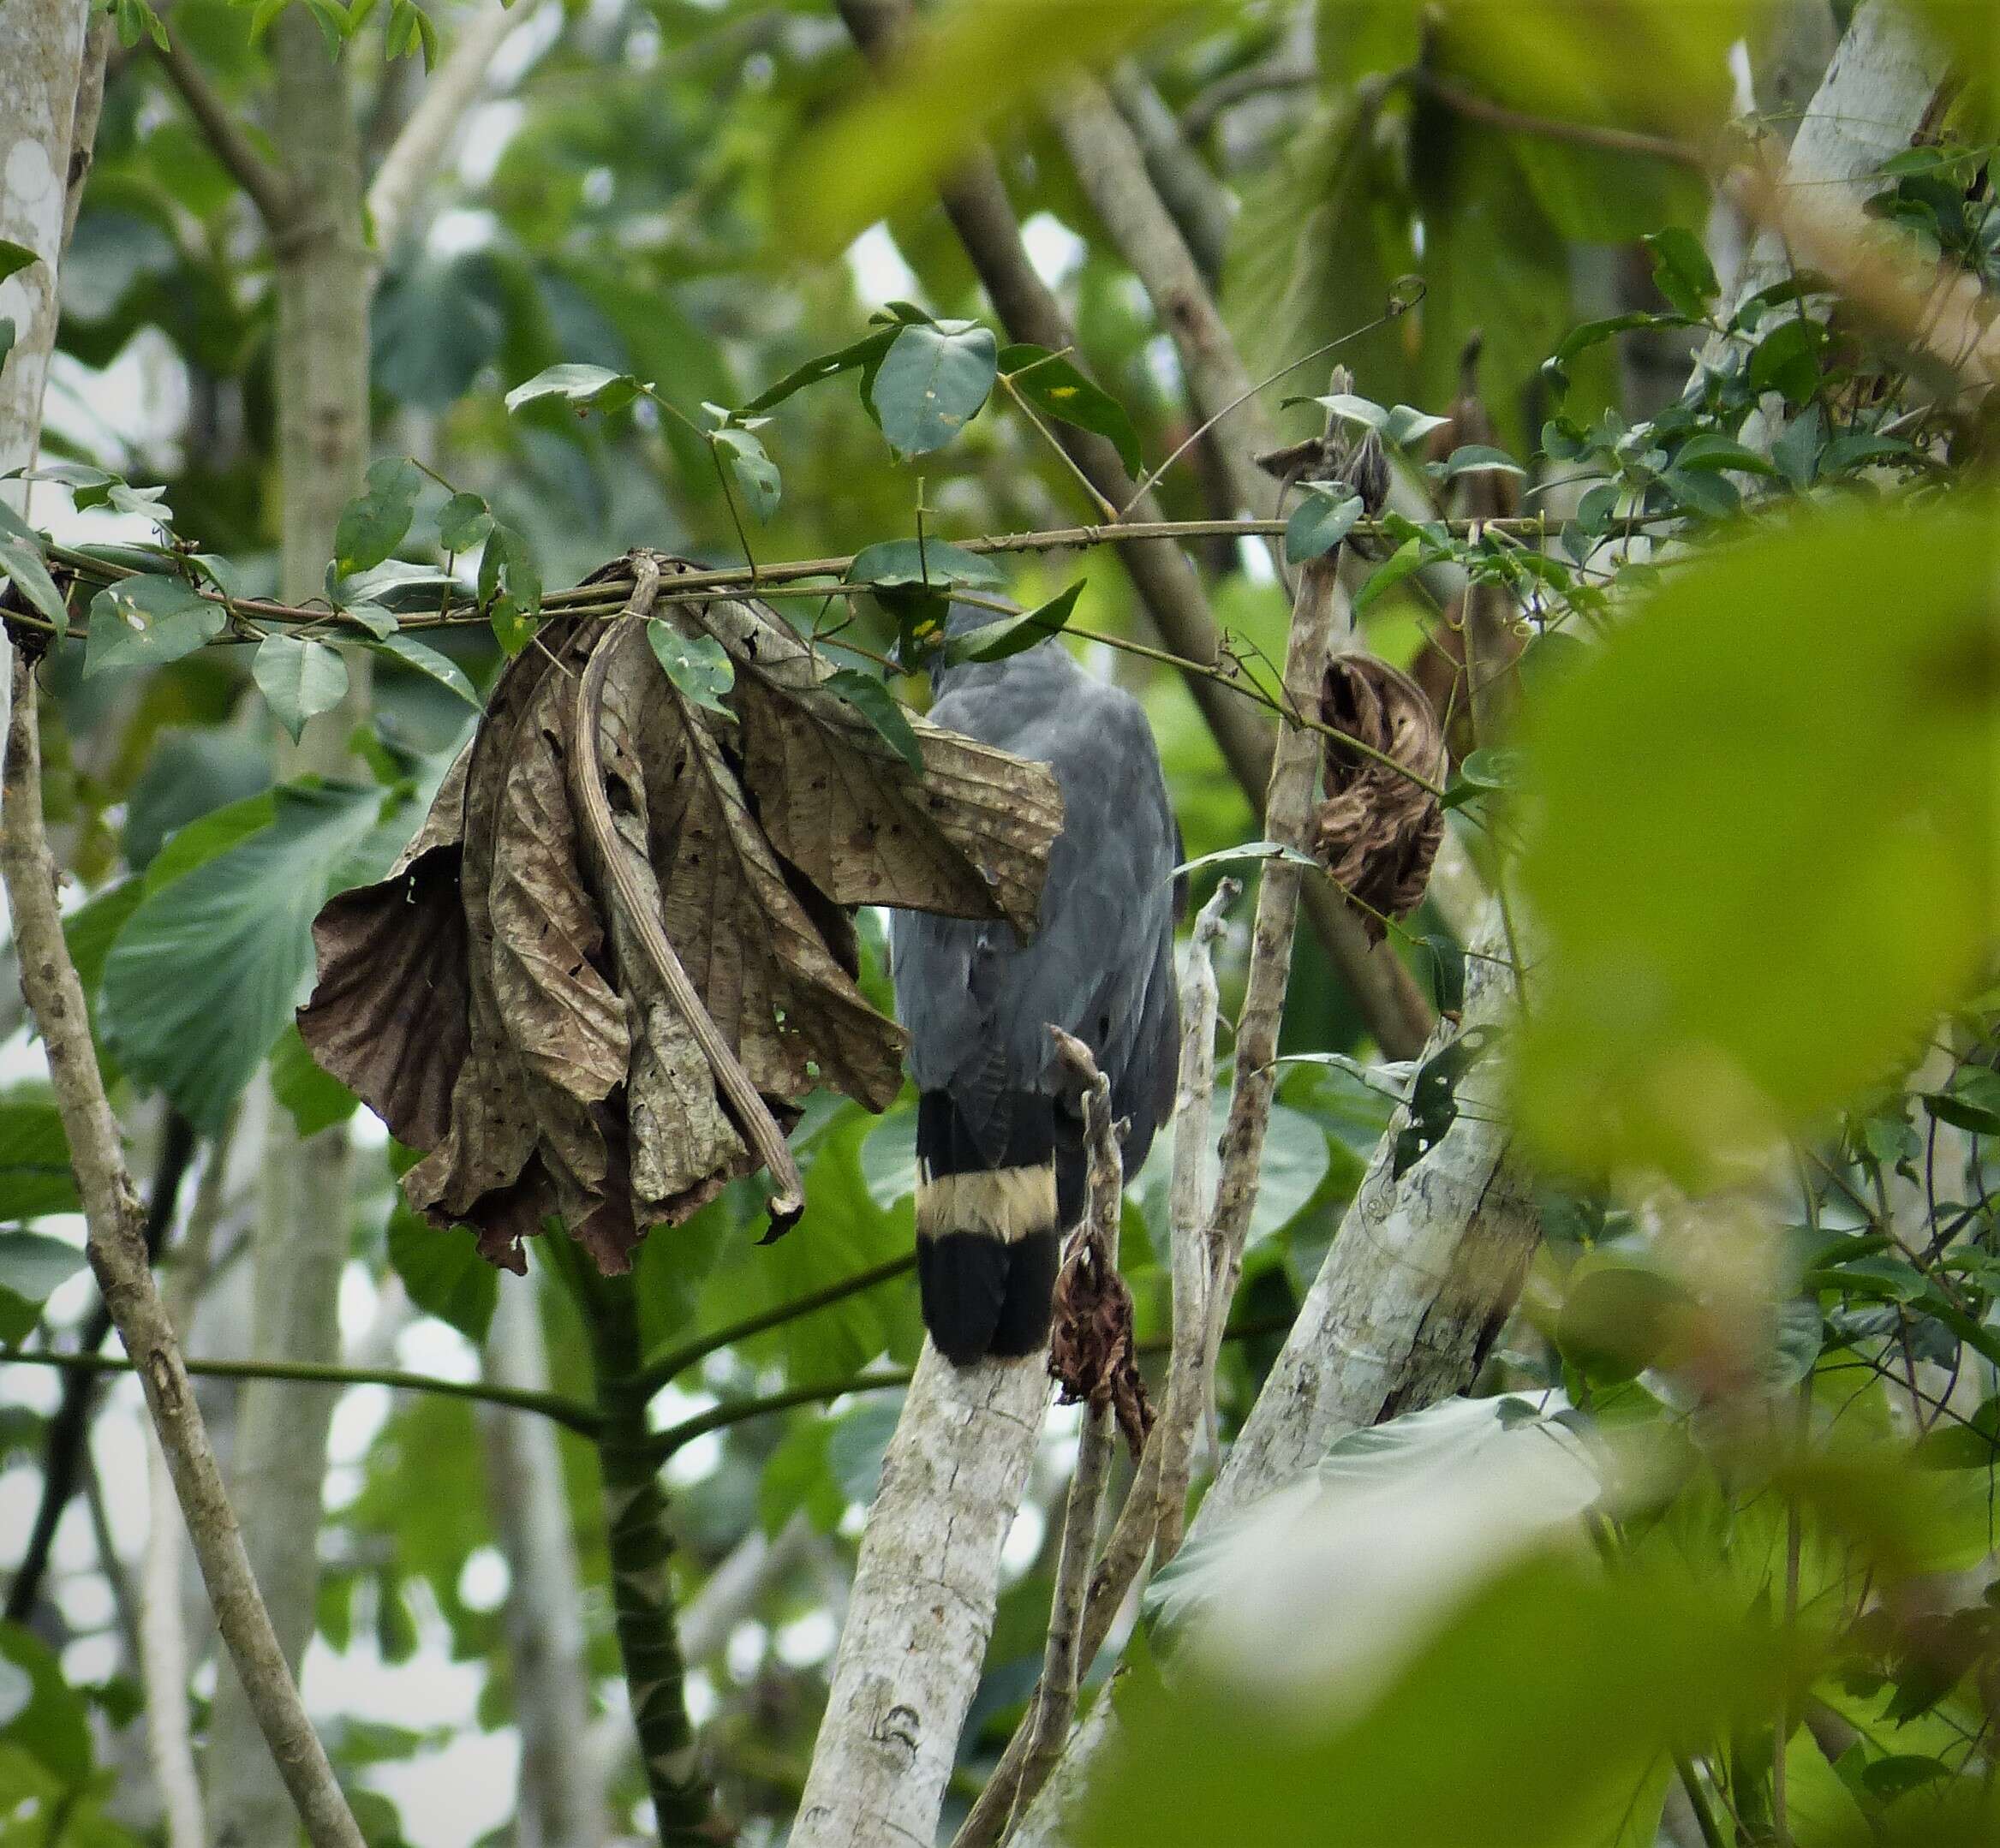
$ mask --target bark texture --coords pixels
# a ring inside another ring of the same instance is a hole
[[[1049,1382],[1040,1358],[954,1368],[927,1344],[886,1458],[881,1485],[861,1543],[849,1613],[834,1665],[827,1709],[791,1841],[793,1848],[930,1848],[992,1626],[1001,1547],[1015,1514],[1048,1398]]]

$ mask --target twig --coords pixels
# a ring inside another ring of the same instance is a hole
[[[286,1381],[307,1386],[378,1385],[401,1391],[415,1391],[485,1403],[537,1413],[586,1437],[594,1437],[600,1420],[593,1407],[558,1394],[522,1392],[482,1381],[459,1381],[407,1371],[299,1362],[228,1360],[183,1359],[181,1366],[190,1376]],[[0,1347],[0,1365],[25,1364],[99,1373],[122,1373],[134,1370],[132,1362],[107,1356]]]
[[[94,1054],[82,988],[63,933],[53,864],[44,827],[37,684],[27,652],[14,649],[12,699],[3,788],[9,825],[0,834],[0,861],[19,946],[23,990],[43,1038],[52,1082],[85,1208],[89,1259],[122,1338],[138,1367],[152,1418],[167,1458],[224,1641],[313,1848],[362,1848],[362,1839],[298,1696],[258,1589],[176,1341],[146,1261],[138,1202]]]
[[[849,1394],[906,1386],[913,1377],[911,1368],[883,1369],[827,1380],[806,1383],[767,1394],[725,1403],[649,1435],[646,1441],[648,1453],[656,1467],[663,1463],[695,1439],[753,1419],[806,1404],[824,1403]]]
[[[612,649],[607,635],[593,652],[576,689],[570,785],[580,822],[642,951],[672,1004],[689,1027],[738,1122],[775,1186],[768,1207],[773,1227],[790,1224],[804,1210],[803,1183],[785,1136],[734,1052],[723,1038],[665,933],[656,907],[648,905],[626,858],[629,849],[616,829],[603,783],[598,735]],[[659,566],[643,553],[635,562],[635,584],[625,615],[636,623],[649,617],[660,581]]]
[[[1191,140],[1203,137],[1226,111],[1255,98],[1314,86],[1319,80],[1316,68],[1293,63],[1290,56],[1242,69],[1219,79],[1193,98],[1181,115],[1182,131]]]
[[[1710,164],[1697,146],[1669,137],[1599,125],[1536,116],[1504,106],[1424,67],[1416,65],[1401,74],[1401,80],[1461,116],[1503,131],[1610,152],[1639,156],[1705,172]]]
[[[1222,931],[1224,915],[1241,890],[1238,881],[1225,877],[1198,915],[1190,937],[1181,987],[1182,1031],[1178,1073],[1169,1208],[1173,1282],[1173,1344],[1160,1429],[1155,1439],[1160,1452],[1155,1546],[1156,1567],[1173,1557],[1183,1535],[1195,1432],[1206,1429],[1212,1468],[1220,1464],[1212,1355],[1213,1301],[1221,1281],[1212,1271],[1203,1233],[1214,1203],[1206,1171],[1214,1094],[1215,1039],[1219,1003],[1211,945]]]
[[[233,111],[214,90],[207,77],[188,51],[181,34],[175,33],[165,49],[156,48],[156,56],[217,157],[251,200],[273,241],[282,241],[294,230],[297,207],[291,177],[258,152],[243,132]]]
[[[800,1297],[725,1326],[689,1342],[663,1350],[648,1359],[640,1371],[639,1380],[651,1395],[708,1355],[904,1274],[916,1267],[913,1251],[851,1276]]]

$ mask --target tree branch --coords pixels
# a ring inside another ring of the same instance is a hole
[[[1642,157],[1706,172],[1710,164],[1699,147],[1671,138],[1609,127],[1536,116],[1506,107],[1419,64],[1401,74],[1403,81],[1464,118],[1506,132],[1606,152]]]
[[[855,1843],[929,1842],[934,1836],[993,1624],[1001,1547],[1019,1503],[1047,1404],[1049,1383],[1041,1357],[952,1368],[927,1343],[886,1458],[882,1481],[863,1537],[826,1709],[791,1839],[793,1848],[851,1848]]]
[[[89,1259],[121,1337],[137,1366],[224,1639],[263,1733],[314,1848],[362,1848],[361,1837],[307,1718],[256,1585],[176,1339],[146,1260],[139,1207],[93,1048],[82,987],[63,933],[54,868],[43,825],[38,691],[28,658],[18,646],[14,652],[11,714],[4,782],[9,824],[0,838],[0,864],[20,948],[22,987],[41,1034],[87,1221]]]
[[[379,1385],[400,1391],[416,1391],[538,1413],[586,1438],[595,1438],[601,1416],[594,1408],[557,1393],[523,1391],[486,1381],[457,1381],[402,1370],[256,1360],[184,1359],[182,1366],[190,1376],[282,1381],[312,1386]],[[27,1364],[94,1373],[134,1371],[134,1362],[104,1355],[0,1348],[0,1364]]]
[[[260,154],[243,131],[230,106],[222,99],[176,32],[164,50],[155,46],[155,55],[216,157],[252,201],[273,243],[287,238],[295,228],[298,207],[296,186],[288,174]]]
[[[449,52],[426,86],[420,101],[385,154],[367,194],[367,209],[372,224],[373,253],[377,265],[390,259],[409,224],[419,188],[432,178],[463,116],[476,99],[500,44],[528,14],[528,9],[509,9],[495,0],[488,10],[463,26]]]

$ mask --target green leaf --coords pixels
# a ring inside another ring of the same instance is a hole
[[[1458,448],[1436,468],[1442,479],[1450,480],[1466,473],[1494,471],[1524,476],[1525,471],[1521,465],[1504,451],[1489,445],[1468,444]]]
[[[528,403],[554,397],[574,406],[581,416],[593,410],[609,414],[631,402],[645,389],[636,377],[595,365],[567,363],[551,366],[506,394],[504,401],[506,410],[514,413]]]
[[[1483,747],[1471,753],[1460,765],[1460,775],[1468,782],[1484,790],[1517,790],[1525,779],[1526,754],[1517,748],[1503,746]]]
[[[479,1254],[475,1236],[468,1228],[454,1227],[445,1231],[435,1228],[399,1203],[391,1217],[387,1236],[389,1261],[417,1307],[446,1322],[476,1344],[484,1341],[497,1305],[499,1273]]]
[[[307,1137],[349,1118],[359,1106],[359,1098],[316,1063],[294,1022],[285,1027],[272,1052],[270,1077],[272,1094],[290,1115],[300,1136]]]
[[[40,260],[37,253],[29,247],[10,240],[0,239],[0,281],[3,281],[27,266]]]
[[[367,472],[366,491],[345,505],[340,516],[335,535],[335,566],[343,577],[350,576],[374,568],[387,560],[408,533],[423,478],[412,462],[402,458],[386,458],[373,464]]]
[[[1377,432],[1386,432],[1390,420],[1391,412],[1373,401],[1353,394],[1340,393],[1313,397],[1306,401],[1320,405],[1334,416],[1345,422],[1354,423]]]
[[[1406,448],[1446,426],[1451,420],[1448,418],[1424,413],[1407,404],[1399,403],[1391,409],[1384,433],[1389,442],[1400,448]]]
[[[485,710],[476,689],[463,671],[446,655],[407,635],[397,633],[366,644],[373,652],[395,660],[443,684],[479,712]]]
[[[495,523],[487,535],[477,578],[477,594],[490,605],[490,620],[497,640],[510,658],[520,652],[534,632],[540,616],[542,581],[533,551],[524,536],[513,527]]]
[[[1989,581],[1991,507],[1840,505],[1675,569],[1608,643],[1531,709],[1530,744],[1540,813],[1522,866],[1522,885],[1550,941],[1517,1071],[1521,1120],[1545,1151],[1567,1162],[1659,1166],[1704,1179],[1845,1101],[1902,1055],[1929,1020],[1970,988],[1991,937],[1991,769],[1996,754],[1992,606],[1966,589]]]
[[[1192,0],[1040,0],[1034,5],[970,5],[921,16],[902,37],[888,76],[847,92],[859,100],[830,112],[794,146],[773,183],[785,247],[830,263],[865,228],[901,209],[934,199],[935,182],[950,174],[987,128],[1036,104],[1058,65],[1087,69],[1107,63],[1117,48],[1185,12]]]
[[[0,368],[3,368],[5,361],[16,342],[18,336],[17,325],[12,316],[0,316]]]
[[[0,574],[12,581],[33,605],[51,621],[58,635],[67,635],[69,613],[66,599],[56,586],[46,568],[41,536],[3,502],[0,502]]]
[[[1295,564],[1325,555],[1343,540],[1365,507],[1360,496],[1344,495],[1323,483],[1307,483],[1304,498],[1288,518],[1284,537],[1284,554],[1287,563]]]
[[[45,1214],[80,1210],[80,1199],[61,1118],[53,1102],[24,1089],[0,1095],[0,1220],[16,1221]]]
[[[2000,1112],[1967,1098],[1944,1093],[1919,1093],[1929,1112],[1937,1118],[1973,1135],[2000,1138]]]
[[[744,405],[740,414],[751,415],[771,409],[803,389],[855,368],[869,369],[878,366],[900,331],[900,325],[882,327],[850,346],[805,362]]]
[[[930,453],[944,447],[958,435],[987,400],[997,375],[996,343],[990,329],[974,324],[946,323],[935,325],[906,325],[897,336],[875,374],[870,396],[885,435],[893,449],[907,457]]]
[[[1564,1362],[1601,1384],[1618,1384],[1633,1379],[1649,1367],[1669,1362],[1695,1326],[1697,1304],[1684,1285],[1657,1270],[1614,1256],[1592,1255],[1580,1261],[1568,1279],[1555,1332],[1556,1344]]]
[[[349,689],[348,669],[337,650],[316,641],[302,641],[284,633],[273,633],[260,644],[253,660],[253,677],[273,712],[296,743],[308,719],[337,707]]]
[[[41,1304],[54,1291],[86,1267],[87,1260],[82,1249],[57,1239],[26,1230],[0,1231],[0,1285],[32,1303]]]
[[[1775,476],[1779,470],[1770,459],[1736,441],[1716,433],[1699,434],[1683,444],[1675,456],[1674,468],[1682,470],[1731,470],[1765,476]]]
[[[1369,576],[1352,601],[1357,617],[1419,569],[1422,561],[1421,539],[1413,537],[1406,540]]]
[[[681,694],[696,704],[733,718],[736,715],[722,698],[734,685],[734,667],[725,649],[712,635],[685,635],[669,621],[652,617],[647,623],[648,641],[667,677]]]
[[[760,438],[753,432],[732,426],[714,432],[710,439],[718,449],[728,451],[730,469],[760,521],[768,522],[779,505],[782,491],[781,473],[771,460]]]
[[[312,920],[330,892],[379,874],[398,844],[378,832],[384,797],[379,790],[296,784],[254,800],[272,805],[267,825],[191,869],[152,885],[120,933],[105,962],[100,1012],[103,1034],[127,1073],[160,1089],[206,1134],[214,1135],[303,999],[313,967]],[[182,838],[178,835],[158,858],[165,861]]]
[[[1720,284],[1702,241],[1694,234],[1681,227],[1671,227],[1645,236],[1644,241],[1652,253],[1654,281],[1661,294],[1679,313],[1695,322],[1705,318],[1710,302],[1720,294]]]
[[[849,703],[865,718],[915,772],[922,776],[924,768],[919,741],[904,709],[883,683],[857,670],[842,670],[831,676],[823,686]]]
[[[873,544],[855,557],[846,573],[846,581],[884,587],[924,586],[942,589],[956,586],[974,588],[1004,587],[1005,576],[989,559],[940,539],[927,538],[920,547],[916,540],[900,539]]]
[[[33,1697],[34,1683],[27,1672],[10,1660],[0,1657],[0,1728],[8,1726],[26,1709]]]
[[[1748,380],[1754,391],[1778,391],[1792,404],[1801,405],[1812,398],[1819,383],[1819,356],[1826,337],[1824,325],[1810,318],[1801,317],[1781,322],[1761,339],[1750,355]]]
[[[221,632],[228,620],[224,607],[178,577],[151,575],[125,579],[105,587],[93,599],[84,667],[85,678],[111,669],[160,665],[194,652]]]
[[[466,492],[454,494],[440,510],[438,519],[439,543],[447,552],[455,554],[471,551],[492,530],[493,520],[487,501],[480,495]]]
[[[1138,432],[1124,405],[1082,373],[1067,357],[1057,357],[1046,348],[1029,343],[1015,343],[1002,349],[998,357],[999,371],[1007,377],[1012,390],[1044,415],[1102,436],[1113,444],[1128,472],[1137,476],[1142,468],[1142,454]]]
[[[1088,581],[1080,579],[1043,604],[1012,619],[983,626],[951,646],[953,660],[973,663],[994,663],[1024,651],[1060,633],[1067,623]]]
[[[21,1624],[9,1622],[0,1625],[0,1659],[30,1679],[32,1697],[0,1726],[0,1745],[19,1748],[69,1791],[80,1790],[92,1775],[93,1753],[87,1706],[83,1698],[66,1684],[58,1659],[46,1645]]]

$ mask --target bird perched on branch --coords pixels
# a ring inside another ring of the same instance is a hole
[[[1113,1116],[1130,1120],[1124,1151],[1126,1172],[1136,1172],[1173,1100],[1179,1033],[1173,944],[1178,835],[1154,739],[1141,707],[1127,693],[1091,678],[1054,638],[998,662],[934,668],[936,722],[1054,771],[1064,798],[1065,826],[1050,855],[1038,933],[1024,944],[1008,925],[897,911],[891,921],[892,967],[899,1016],[910,1032],[910,1064],[921,1094],[916,1135],[918,1269],[924,1322],[938,1350],[953,1364],[1036,1354],[1047,1342],[1062,1237],[1084,1206],[1085,1158],[1079,1102],[1064,1077],[1047,1028],[1054,1024],[1085,1042],[1110,1084]],[[997,617],[994,611],[955,605],[946,630],[953,641]]]

